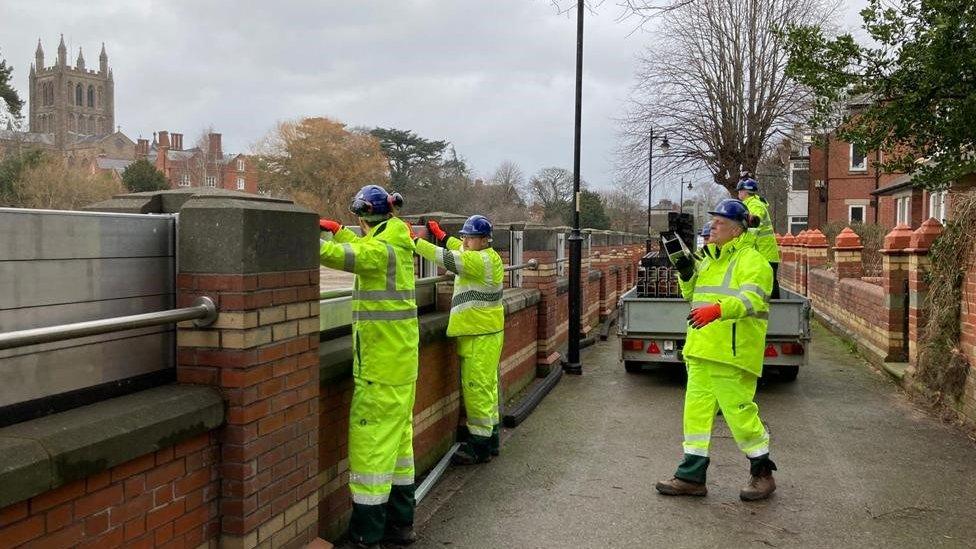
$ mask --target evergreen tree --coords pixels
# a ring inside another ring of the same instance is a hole
[[[124,171],[122,175],[122,181],[126,188],[131,192],[139,192],[163,190],[168,189],[169,185],[163,173],[156,169],[154,165],[145,159],[140,159],[129,165]]]
[[[21,119],[21,111],[24,102],[19,96],[17,92],[11,85],[11,75],[13,68],[7,65],[4,59],[0,56],[0,97],[5,105],[7,110],[13,117],[15,121]]]

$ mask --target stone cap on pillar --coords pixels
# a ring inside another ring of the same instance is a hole
[[[902,252],[910,247],[913,233],[909,225],[903,224],[898,224],[884,237],[884,248],[880,253],[895,253]]]
[[[921,226],[913,232],[909,245],[910,249],[916,252],[925,252],[929,250],[933,244],[943,232],[943,226],[940,222],[933,218],[929,218],[921,224]]]
[[[796,244],[796,237],[789,233],[787,233],[781,237],[781,246],[792,246]]]
[[[825,235],[818,229],[815,229],[807,233],[806,240],[807,247],[824,248],[829,247],[829,245]]]
[[[203,187],[121,194],[110,199],[84,207],[83,210],[105,212],[156,214],[179,213],[187,201],[195,197],[218,197],[246,201],[257,201],[265,203],[273,203],[292,204],[291,200],[231,190]]]
[[[319,236],[318,215],[287,200],[269,199],[256,195],[234,196],[207,193],[194,195],[184,203],[180,210],[178,253],[180,271],[186,273],[246,274],[317,269],[319,264],[318,249]]]
[[[846,227],[836,236],[833,250],[853,251],[862,250],[863,248],[862,242],[859,236],[850,227]]]
[[[554,228],[532,223],[526,223],[523,230],[523,250],[528,251],[551,251],[555,253],[557,242],[556,235],[558,231]]]
[[[592,246],[597,247],[605,247],[609,245],[609,236],[608,231],[602,230],[592,230]]]

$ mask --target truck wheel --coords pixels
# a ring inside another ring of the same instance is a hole
[[[781,378],[785,381],[792,382],[796,380],[798,375],[799,370],[799,366],[787,366],[780,368],[779,373]]]
[[[642,365],[640,362],[632,361],[624,361],[624,365],[626,372],[631,374],[638,373],[642,372]]]

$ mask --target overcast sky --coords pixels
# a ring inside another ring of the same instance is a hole
[[[14,84],[25,100],[28,95],[27,76],[38,38],[42,40],[48,66],[54,63],[60,33],[64,34],[72,66],[82,46],[88,68],[97,67],[101,42],[105,42],[116,83],[116,123],[133,139],[161,129],[185,134],[186,146],[209,124],[222,134],[227,152],[245,152],[280,120],[326,115],[353,126],[382,126],[413,130],[425,138],[450,140],[478,175],[488,175],[502,160],[515,160],[527,175],[551,165],[572,169],[575,50],[575,19],[557,14],[549,0],[164,0],[1,0],[0,5],[0,55],[15,67]],[[622,114],[631,84],[635,56],[642,48],[648,34],[634,31],[633,22],[618,23],[616,3],[610,0],[586,19],[582,176],[597,187],[612,183],[616,130],[614,119]],[[857,0],[844,11],[848,25],[857,22],[856,11],[867,0]]]

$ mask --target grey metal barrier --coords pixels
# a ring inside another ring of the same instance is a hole
[[[175,247],[176,215],[151,215],[0,208],[0,334],[34,329],[38,326],[65,325],[172,309],[175,304]],[[120,331],[90,333],[67,340],[59,339],[0,349],[0,424],[10,423],[20,418],[86,403],[86,396],[96,392],[104,399],[125,384],[127,391],[175,379],[175,328],[169,325],[143,325]]]

